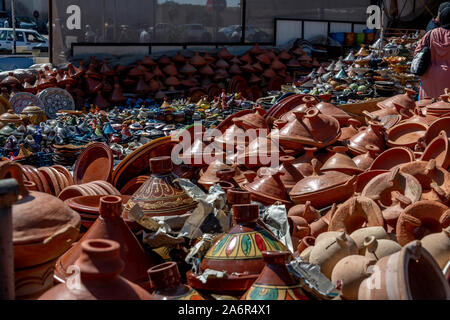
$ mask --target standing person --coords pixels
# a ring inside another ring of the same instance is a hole
[[[420,41],[416,49],[415,54],[419,53],[426,45],[431,49],[431,62],[427,71],[421,78],[421,86],[420,95],[421,99],[437,98],[444,93],[445,88],[450,88],[450,6],[443,9],[439,15],[440,27],[429,31]]]
[[[433,17],[430,21],[426,29],[426,32],[428,32],[434,29],[439,28],[440,24],[440,14],[445,8],[450,6],[450,2],[445,2],[441,4],[438,10],[438,14],[436,18]]]

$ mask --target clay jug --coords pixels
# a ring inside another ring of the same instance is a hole
[[[367,258],[378,260],[391,255],[401,250],[403,248],[396,242],[391,240],[383,239],[377,239],[373,236],[365,238],[364,245],[366,250],[365,255]]]
[[[79,274],[75,273],[67,283],[58,285],[48,291],[39,298],[39,300],[150,300],[150,294],[142,288],[121,276],[125,267],[124,261],[121,257],[121,246],[118,242],[104,239],[90,239],[82,241],[79,245],[80,247],[80,254],[72,266],[79,267]]]
[[[364,255],[365,251],[366,251],[365,242],[366,238],[370,237],[374,237],[377,240],[389,240],[390,238],[388,234],[384,228],[380,226],[376,227],[368,227],[359,229],[353,232],[350,236],[355,242],[358,248],[359,252],[360,255]]]
[[[441,268],[444,269],[450,259],[450,227],[448,227],[441,232],[442,233],[437,233],[431,234],[423,238],[421,241],[422,244],[425,249],[428,250],[435,259]]]

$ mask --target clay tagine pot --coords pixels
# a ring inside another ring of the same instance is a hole
[[[181,187],[173,181],[177,178],[173,173],[173,164],[170,157],[164,156],[150,159],[150,169],[152,173],[151,177],[133,194],[125,209],[127,213],[137,204],[146,216],[157,216],[182,215],[197,207],[197,202],[187,195]]]
[[[48,291],[39,298],[39,300],[150,300],[150,294],[145,290],[132,282],[121,276],[123,272],[125,264],[123,258],[121,258],[121,246],[118,242],[104,239],[92,239],[83,241],[80,245],[82,251],[73,265],[79,269],[79,273],[73,276],[77,278],[66,284],[60,284]]]
[[[325,172],[330,171],[336,171],[344,173],[350,175],[358,174],[363,172],[363,170],[359,168],[356,164],[346,153],[349,149],[346,147],[335,147],[329,150],[334,155],[329,158],[324,164],[321,168],[321,171]]]
[[[121,244],[119,252],[122,260],[127,262],[124,268],[118,272],[125,278],[148,289],[149,285],[147,278],[147,270],[154,265],[153,259],[146,253],[132,232],[121,217],[122,213],[122,198],[114,196],[106,196],[101,199],[99,212],[100,216],[88,231],[84,235],[81,240],[62,256],[58,259],[54,276],[56,281],[64,283],[68,281],[70,277],[70,268],[79,258],[83,252],[83,241],[95,239],[104,239],[116,241]]]
[[[419,241],[413,241],[407,245],[400,251],[392,255],[383,258],[378,261],[372,275],[361,283],[358,295],[359,300],[450,300],[450,287],[441,269],[430,253],[424,249]],[[373,283],[378,283],[379,285],[374,287]]]
[[[151,292],[151,300],[204,300],[197,291],[188,286],[181,284],[180,279],[181,277],[176,262],[168,262],[148,269],[148,275],[150,280]]]
[[[374,161],[377,157],[380,151],[378,147],[374,145],[368,145],[365,147],[368,151],[366,153],[356,157],[352,159],[357,166],[357,167],[365,171],[369,169],[372,165]]]
[[[269,173],[267,176],[257,179],[252,182],[248,184],[244,185],[244,189],[251,193],[253,201],[258,201],[264,204],[269,205],[275,204],[277,201],[289,206],[292,205],[290,200],[286,189],[280,177],[282,173],[278,172],[271,175]]]
[[[228,293],[233,295],[244,294],[252,285],[258,277],[264,267],[264,263],[262,252],[267,251],[287,251],[286,247],[268,231],[257,223],[259,216],[259,209],[258,205],[235,205],[233,208],[233,227],[228,233],[220,237],[213,245],[206,254],[201,263],[201,272],[210,269],[225,272],[226,276],[221,278],[214,276],[209,276],[205,284],[196,277],[199,276],[191,271],[187,273],[188,284],[192,287],[199,289],[217,293]]]
[[[289,271],[286,265],[289,261],[291,254],[290,252],[270,252],[266,251],[262,253],[264,261],[266,265],[258,278],[251,287],[240,300],[309,300],[302,291],[301,284]]]

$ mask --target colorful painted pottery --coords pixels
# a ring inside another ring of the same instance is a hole
[[[450,227],[446,227],[441,233],[435,233],[428,235],[421,240],[422,245],[434,258],[443,271],[450,260]]]
[[[264,261],[266,264],[259,277],[241,299],[242,300],[309,300],[302,291],[301,283],[291,275],[286,266],[291,256],[291,252],[270,252],[266,251],[262,253]]]
[[[354,255],[358,255],[358,249],[354,241],[348,236],[343,232],[336,237],[330,237],[323,240],[317,243],[316,244],[310,253],[309,262],[316,265],[320,266],[322,272],[327,278],[331,280],[333,270],[337,263],[342,259],[348,256]]]
[[[413,241],[404,247],[401,251],[378,260],[372,275],[361,283],[358,295],[359,300],[450,300],[450,288],[438,264],[427,250],[424,249],[419,241]],[[375,282],[379,285],[374,286]]]
[[[336,265],[333,270],[331,278],[332,282],[336,285],[340,282],[342,284],[340,297],[344,300],[358,300],[359,287],[363,280],[364,280],[372,275],[368,270],[376,264],[376,260],[368,257],[357,255],[350,255],[340,260]]]
[[[150,300],[150,294],[145,290],[139,286],[128,280],[123,275],[123,271],[130,262],[125,260],[121,254],[121,247],[126,244],[100,238],[82,240],[80,246],[80,253],[73,265],[78,268],[79,272],[74,274],[71,279],[67,279],[67,283],[62,283],[49,290],[38,299],[41,300]]]
[[[76,163],[74,171],[74,180],[76,184],[82,184],[100,180],[111,182],[114,158],[112,151],[106,143],[93,143],[87,147],[79,157]]]
[[[59,110],[75,110],[75,102],[71,94],[66,90],[59,88],[49,88],[40,92],[37,97],[41,100],[44,106],[44,111],[49,119],[55,119],[57,114]]]
[[[181,284],[180,279],[181,277],[176,262],[168,262],[148,269],[148,275],[150,280],[151,294],[151,300],[204,300],[204,298],[195,290],[188,286]]]
[[[201,282],[192,271],[187,273],[188,284],[194,288],[217,293],[230,293],[233,295],[244,294],[252,285],[258,277],[264,267],[262,252],[267,251],[287,251],[286,247],[268,231],[264,228],[258,225],[259,211],[258,205],[234,205],[233,212],[234,226],[228,233],[220,237],[208,251],[202,261],[201,266],[202,273],[207,269],[215,270],[227,273],[223,278],[212,276],[208,277],[205,283]]]
[[[173,173],[173,164],[170,157],[166,156],[150,158],[150,169],[152,173],[150,177],[132,196],[125,209],[128,213],[137,204],[144,214],[148,216],[165,216],[182,215],[197,207],[197,202],[187,195],[181,187],[174,181],[177,177]]]
[[[396,229],[397,240],[400,245],[404,246],[412,241],[421,239],[429,234],[438,233],[449,226],[450,226],[450,209],[446,206],[436,201],[425,201],[427,200],[414,203],[406,208],[403,213],[399,216]]]
[[[83,235],[82,239],[62,256],[58,260],[55,266],[55,280],[62,283],[69,281],[70,275],[70,267],[76,262],[83,252],[83,241],[87,240],[98,239],[113,240],[121,244],[119,252],[123,261],[127,261],[124,269],[119,272],[123,277],[145,288],[149,287],[147,276],[147,269],[154,265],[153,259],[144,251],[139,242],[121,217],[122,213],[122,198],[115,196],[106,196],[101,199],[100,207],[99,211],[100,215],[96,221],[88,231]]]

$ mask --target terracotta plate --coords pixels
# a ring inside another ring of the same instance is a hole
[[[75,211],[89,214],[98,216],[99,212],[99,208],[100,200],[103,196],[99,195],[100,196],[87,196],[72,198],[65,201],[66,204]],[[124,205],[128,202],[131,197],[129,196],[120,196]]]
[[[98,180],[111,181],[114,160],[112,150],[104,143],[93,143],[83,151],[83,152],[79,157],[76,163],[74,171],[74,180],[76,184],[82,184]]]

